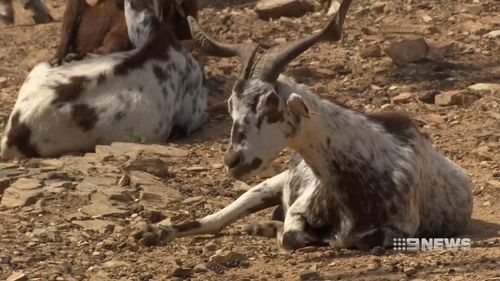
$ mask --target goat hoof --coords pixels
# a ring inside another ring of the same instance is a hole
[[[40,24],[49,23],[53,21],[53,19],[51,15],[50,14],[42,13],[35,13],[33,16],[33,20],[34,20],[36,24]]]
[[[290,250],[294,250],[305,247],[306,243],[305,238],[303,232],[296,230],[290,230],[292,231],[287,231],[283,233],[282,242],[282,246],[286,249]]]
[[[167,243],[172,240],[173,231],[170,227],[166,226],[161,226],[146,224],[144,224],[136,231],[131,236],[140,244],[147,247],[163,245]]]

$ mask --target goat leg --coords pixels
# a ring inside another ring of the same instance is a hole
[[[54,57],[51,61],[51,65],[55,66],[61,64],[65,57],[69,52],[74,43],[81,20],[85,11],[86,6],[88,6],[84,0],[68,0],[65,11],[63,16],[63,20],[61,32],[60,43]]]
[[[229,205],[217,212],[200,219],[188,222],[163,226],[159,225],[144,225],[137,231],[133,235],[134,239],[139,240],[140,243],[146,246],[158,245],[162,245],[178,237],[206,234],[215,234],[221,231],[224,227],[245,216],[270,207],[281,204],[281,194],[289,171],[285,171],[280,174],[270,178],[250,189]]]

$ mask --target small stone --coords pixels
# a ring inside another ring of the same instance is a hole
[[[435,99],[435,96],[440,93],[437,91],[429,91],[422,93],[418,94],[418,99],[423,102],[426,103],[430,104],[434,103]]]
[[[27,281],[28,279],[27,275],[22,272],[16,271],[18,272],[14,272],[5,280],[8,281]]]
[[[209,269],[207,268],[206,264],[202,263],[200,264],[198,264],[194,266],[193,271],[198,273],[205,272]]]
[[[394,110],[395,106],[393,104],[387,103],[389,104],[383,104],[381,107],[381,109],[385,111],[389,111]]]
[[[397,42],[391,44],[388,48],[384,49],[384,51],[393,61],[397,65],[405,65],[413,62],[417,62],[426,58],[429,50],[429,47],[424,39],[420,38],[421,39],[409,40],[404,40]]]
[[[8,81],[6,77],[0,77],[0,89],[2,89],[6,87],[8,83]]]
[[[403,269],[403,273],[404,273],[409,277],[417,273],[417,269],[413,267],[406,267]]]
[[[381,47],[377,44],[373,44],[375,45],[371,45],[365,48],[360,52],[360,56],[363,58],[370,58],[381,57],[382,55],[382,51]]]
[[[395,103],[406,103],[411,101],[413,97],[413,94],[409,93],[405,92],[407,93],[402,93],[392,98],[392,101]]]
[[[187,198],[182,201],[182,203],[187,204],[195,203],[200,201],[205,197],[203,196],[195,196],[193,197]]]
[[[251,186],[242,181],[240,181],[236,180],[233,186],[233,190],[238,194],[236,195],[240,195],[244,193],[252,188]]]
[[[422,15],[422,19],[425,23],[429,23],[432,22],[433,18],[428,15],[424,15],[423,17]]]
[[[255,8],[255,12],[259,15],[260,18],[266,20],[271,18],[288,17],[298,17],[303,16],[306,12],[314,10],[314,5],[304,0],[260,0],[257,4]]]
[[[187,168],[188,171],[197,172],[201,172],[208,171],[208,168],[207,167],[199,166],[194,166]]]
[[[489,38],[495,39],[500,37],[500,30],[494,30],[484,35],[484,37]]]
[[[451,91],[447,91],[442,93],[435,96],[435,103],[439,105],[467,105],[471,104],[478,99],[478,97],[474,95],[464,93],[457,90],[453,90]]]
[[[205,253],[209,253],[213,252],[217,250],[217,245],[215,243],[211,242],[208,243],[204,246],[203,251]]]
[[[318,272],[309,270],[305,270],[300,273],[300,280],[303,281],[321,280],[323,280],[323,279]]]
[[[362,27],[361,30],[364,33],[362,34],[369,35],[377,35],[378,33],[379,32],[375,29],[371,27]]]
[[[141,171],[146,172],[161,178],[165,177],[170,176],[170,174],[167,168],[167,163],[162,160],[158,159],[143,159],[141,160],[134,160],[125,167],[125,170],[130,171],[134,170],[135,171]]]
[[[176,277],[180,277],[180,278],[184,279],[188,278],[194,274],[194,272],[193,270],[188,268],[178,267],[172,272],[172,276]]]
[[[489,201],[485,201],[482,205],[483,207],[487,207],[491,206],[491,202]]]
[[[125,174],[119,179],[118,184],[118,185],[122,187],[129,186],[130,186],[130,176],[126,174]]]
[[[378,270],[381,266],[380,260],[376,260],[372,263],[371,263],[367,266],[367,270],[371,271]]]

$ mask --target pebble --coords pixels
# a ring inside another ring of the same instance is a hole
[[[12,273],[6,280],[7,281],[27,281],[28,279],[27,275],[22,272],[17,271],[17,272]]]
[[[185,279],[191,277],[194,273],[193,269],[188,268],[178,267],[172,272],[172,276],[177,277],[179,277]]]

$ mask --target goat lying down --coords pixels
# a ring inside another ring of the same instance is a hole
[[[147,142],[165,141],[171,134],[173,126],[187,134],[199,128],[206,118],[207,90],[202,69],[188,51],[184,49],[164,25],[160,23],[154,11],[154,0],[125,0],[125,11],[129,35],[132,41],[138,48],[127,52],[111,54],[100,58],[71,63],[58,67],[52,67],[46,62],[38,64],[30,73],[22,86],[1,142],[1,158],[6,159],[17,157],[57,156],[69,152],[93,150],[96,144],[104,144],[116,141],[126,141],[135,135],[141,136]]]
[[[52,61],[52,65],[58,65],[64,60],[71,60],[72,58],[83,57],[85,54],[94,52],[102,54],[107,54],[115,52],[129,50],[133,47],[129,39],[127,29],[123,7],[123,0],[98,0],[94,6],[89,5],[85,0],[68,0],[62,21],[62,25],[60,43],[56,53]],[[187,14],[197,18],[198,6],[196,0],[165,0],[157,2],[156,12],[159,16],[161,22],[167,25],[179,40],[186,40],[191,39],[191,35],[186,17]]]
[[[268,165],[287,146],[296,152],[290,163],[288,170],[255,186],[222,210],[197,220],[166,226],[144,225],[134,233],[134,238],[147,245],[163,244],[177,237],[215,233],[242,217],[266,208],[281,205],[284,212],[284,222],[278,221],[250,226],[249,231],[256,234],[273,233],[284,248],[295,249],[314,243],[328,243],[334,247],[367,249],[392,246],[392,238],[413,237],[443,237],[455,235],[462,231],[470,219],[472,208],[471,186],[466,172],[433,148],[427,136],[422,134],[410,118],[400,113],[363,114],[322,99],[280,74],[289,62],[320,40],[339,40],[344,19],[351,1],[344,0],[336,14],[322,31],[302,40],[265,51],[255,44],[228,45],[216,42],[201,30],[195,20],[191,18],[193,36],[208,54],[223,56],[237,55],[246,63],[241,78],[236,81],[228,105],[233,121],[230,143],[224,159],[229,174],[238,179],[256,174]]]

